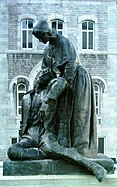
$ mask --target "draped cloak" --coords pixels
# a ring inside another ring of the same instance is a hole
[[[67,82],[67,86],[63,92],[59,97],[57,103],[57,108],[55,114],[54,120],[52,121],[52,125],[55,131],[54,131],[57,136],[58,141],[61,146],[72,147],[76,148],[78,152],[84,156],[89,157],[97,157],[97,128],[96,119],[95,106],[94,93],[92,81],[91,76],[83,66],[77,62],[77,57],[76,52],[72,44],[68,39],[61,35],[57,35],[56,41],[54,45],[48,45],[44,52],[44,57],[42,63],[42,70],[46,68],[59,72],[60,77],[63,77]]]

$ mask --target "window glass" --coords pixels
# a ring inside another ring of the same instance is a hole
[[[24,93],[19,93],[19,106],[23,105],[22,104],[22,100]]]
[[[26,48],[27,42],[27,32],[23,30],[22,32],[23,34],[22,43],[23,41],[23,46],[21,47]]]
[[[62,31],[58,31],[58,34],[62,35]]]
[[[56,29],[56,21],[53,21],[52,24],[52,28]]]
[[[92,49],[93,49],[93,32],[89,32],[89,47],[87,48]]]
[[[98,138],[98,153],[103,153],[104,155],[104,138]]]
[[[25,91],[25,85],[21,84],[18,86],[18,90],[21,91]]]
[[[31,29],[33,28],[33,21],[32,20],[28,20],[28,28]]]
[[[82,30],[87,30],[87,22],[83,22],[82,25]]]
[[[88,30],[93,30],[93,22],[88,22]]]
[[[22,23],[22,27],[23,29],[27,29],[27,20],[23,20]]]
[[[98,91],[98,87],[95,83],[94,88],[95,86],[95,91]]]
[[[59,21],[58,22],[58,29],[63,29],[63,22]]]
[[[11,144],[13,144],[17,143],[18,139],[19,138],[11,138]]]
[[[29,36],[28,41],[28,48],[32,48],[32,31],[29,31],[29,35],[27,36]]]
[[[87,33],[85,32],[83,32],[82,37],[82,47],[83,49],[87,49]]]
[[[18,108],[18,115],[21,115],[22,113],[22,108]]]

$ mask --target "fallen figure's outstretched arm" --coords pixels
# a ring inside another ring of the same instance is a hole
[[[93,174],[94,174],[98,181],[101,182],[102,182],[105,177],[106,177],[107,171],[100,165],[96,163],[91,161],[79,154],[75,148],[68,148],[60,146],[56,139],[56,137],[51,133],[46,133],[42,136],[41,145],[41,149],[50,157],[55,159],[56,158],[62,159],[63,160],[68,161],[75,164],[80,165],[84,167],[88,170]]]

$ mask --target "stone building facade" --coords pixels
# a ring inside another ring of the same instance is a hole
[[[5,160],[7,157],[7,150],[10,144],[18,140],[18,136],[21,117],[21,103],[20,103],[22,95],[28,90],[32,89],[34,80],[40,69],[44,46],[31,36],[32,25],[42,17],[46,19],[51,27],[56,27],[60,33],[69,38],[75,47],[79,57],[80,62],[84,65],[91,74],[93,79],[96,98],[96,109],[98,121],[98,140],[99,152],[102,152],[112,158],[116,159],[117,155],[117,99],[117,23],[117,1],[115,0],[63,0],[20,0],[0,0],[0,18],[1,22],[0,37],[0,73],[1,77],[0,82],[0,129],[0,160]]]

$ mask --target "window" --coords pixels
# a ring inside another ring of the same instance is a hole
[[[98,153],[103,153],[104,155],[104,147],[105,149],[104,144],[105,143],[104,140],[106,140],[102,137],[103,138],[98,138]]]
[[[84,21],[86,22],[82,22],[82,49],[94,49],[94,22],[90,21]]]
[[[51,27],[57,31],[57,34],[58,32],[61,36],[63,33],[63,21],[61,20],[55,20],[51,21]]]
[[[15,77],[11,82],[9,86],[9,89],[10,91],[13,95],[14,106],[15,108],[16,117],[19,117],[17,118],[18,120],[21,116],[22,106],[22,99],[23,95],[27,92],[30,85],[29,84],[29,79],[28,81],[27,77],[23,76],[17,76],[19,77]]]
[[[10,138],[10,145],[14,144],[18,142],[18,138],[12,137],[14,138]]]
[[[100,88],[98,84],[94,84],[95,100],[96,104],[96,113],[99,117],[100,113]]]
[[[32,20],[26,19],[28,20],[22,20],[21,25],[21,48],[33,48],[33,37],[32,33],[33,25],[33,20]]]
[[[23,96],[26,92],[26,85],[25,85],[22,83],[21,83],[17,85],[17,115],[21,115],[22,111],[22,100]]]
[[[98,76],[93,76],[93,83],[94,87],[95,101],[96,109],[97,119],[97,123],[100,124],[101,124],[101,112],[103,101],[103,94],[105,91],[106,89],[107,91],[107,85],[104,79]]]

